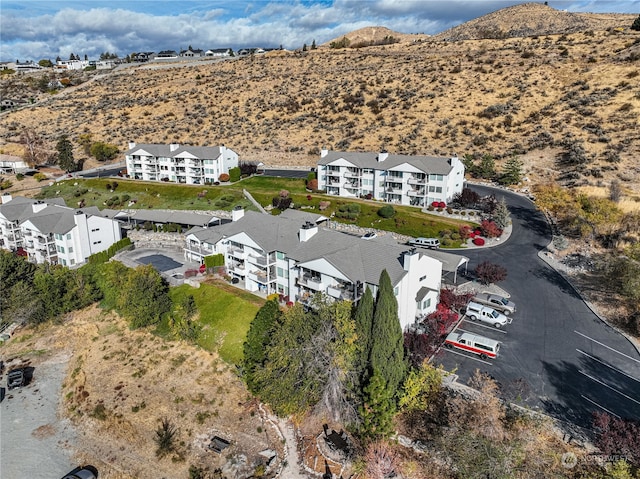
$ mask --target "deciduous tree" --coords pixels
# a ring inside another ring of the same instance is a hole
[[[485,261],[476,266],[475,273],[478,279],[482,284],[486,285],[498,282],[503,280],[507,277],[507,272],[505,268],[499,265]]]
[[[108,161],[113,160],[117,156],[118,152],[118,148],[117,146],[102,142],[94,142],[90,148],[90,154],[95,157],[99,161]]]
[[[157,323],[161,319],[162,315],[170,310],[171,302],[168,293],[168,284],[156,270],[150,265],[142,265],[131,271],[122,286],[121,293],[117,305],[121,314],[129,320],[131,328],[135,329]]]
[[[32,128],[25,128],[20,135],[20,143],[24,145],[24,155],[23,157],[25,162],[32,167],[44,164],[49,160],[49,154],[45,147],[44,139]]]

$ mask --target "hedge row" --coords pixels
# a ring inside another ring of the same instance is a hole
[[[96,264],[105,263],[112,257],[120,250],[126,248],[132,244],[131,239],[126,237],[113,244],[105,251],[100,252],[92,255],[88,258],[88,262]]]

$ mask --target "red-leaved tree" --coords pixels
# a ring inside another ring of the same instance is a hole
[[[472,292],[456,293],[453,289],[449,288],[442,288],[440,292],[440,303],[445,307],[451,310],[457,311],[461,311],[468,303],[474,295]]]
[[[501,236],[502,231],[496,224],[493,220],[488,220],[486,219],[481,221],[481,228],[484,235],[488,238],[492,238]]]
[[[594,428],[599,434],[597,435],[596,444],[603,454],[613,456],[617,455],[624,456],[629,463],[637,467],[640,467],[640,423],[634,421],[617,418],[604,412],[594,412],[593,424]]]
[[[478,279],[482,284],[486,285],[504,280],[507,276],[507,272],[505,268],[499,265],[486,261],[477,265],[475,269],[475,274]]]

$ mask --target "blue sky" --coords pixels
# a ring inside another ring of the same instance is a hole
[[[183,49],[191,45],[195,48],[283,47],[289,49],[299,48],[314,41],[320,44],[365,26],[384,26],[398,32],[434,34],[487,13],[522,2],[517,0],[276,0],[209,0],[150,1],[146,0],[107,1],[99,0],[0,0],[0,61],[54,59],[58,56],[66,60],[73,53],[95,59],[104,51],[114,52],[123,57],[132,52]],[[640,13],[640,0],[549,0],[550,7],[576,12],[603,12]]]

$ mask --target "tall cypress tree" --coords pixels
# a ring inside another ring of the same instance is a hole
[[[73,152],[73,147],[67,135],[63,133],[58,139],[56,147],[57,153],[57,162],[60,168],[66,172],[71,172],[77,170],[77,165],[74,159]]]
[[[373,294],[368,286],[360,299],[357,306],[354,317],[357,339],[357,353],[355,362],[355,366],[358,380],[362,382],[366,373],[368,367],[371,348],[372,336],[372,329],[374,309],[374,303]]]
[[[266,348],[270,340],[270,333],[280,314],[279,306],[276,300],[273,299],[266,302],[256,314],[250,325],[246,340],[243,346],[243,363],[245,375],[245,380],[250,391],[256,394],[256,385],[253,377],[256,367],[263,365],[266,358]]]
[[[378,371],[385,382],[386,388],[394,397],[405,377],[406,367],[404,359],[404,351],[403,336],[398,315],[398,307],[389,275],[384,269],[380,276],[378,293],[373,320],[370,362],[373,369]]]

